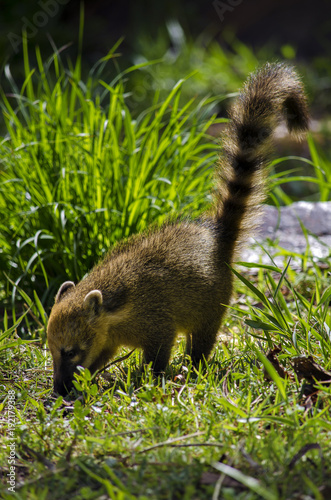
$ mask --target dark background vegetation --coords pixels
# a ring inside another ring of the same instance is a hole
[[[185,42],[194,44],[198,40],[199,47],[207,47],[216,41],[225,51],[233,51],[235,41],[239,40],[255,56],[258,63],[262,63],[266,60],[289,60],[297,65],[304,78],[308,93],[312,102],[313,117],[319,119],[330,114],[331,106],[330,89],[331,67],[328,63],[331,46],[331,5],[329,0],[315,2],[308,0],[271,0],[264,2],[257,0],[202,0],[138,1],[132,0],[120,2],[102,0],[81,2],[77,0],[35,0],[27,2],[13,0],[0,2],[0,70],[9,64],[13,75],[18,84],[24,81],[21,40],[22,32],[26,29],[32,61],[35,45],[39,45],[44,59],[53,53],[54,45],[58,48],[66,46],[66,55],[74,60],[78,51],[78,38],[81,5],[84,5],[83,67],[87,71],[101,58],[105,56],[112,46],[123,37],[120,47],[117,71],[141,61],[142,57],[149,60],[163,58],[168,51],[176,51],[176,45],[183,43],[179,38],[184,34]],[[200,66],[202,61],[192,62],[188,70],[176,60],[173,65],[177,70],[176,78],[188,76],[184,72]],[[221,83],[214,94],[237,90],[228,88]],[[169,24],[175,21],[182,30],[183,34],[174,28],[169,30]],[[7,89],[3,70],[0,85]],[[234,71],[240,73],[240,67],[234,58]],[[140,100],[140,110],[144,105],[145,92]],[[239,74],[238,85],[245,76]],[[139,85],[136,81],[136,91],[139,95]],[[161,78],[167,79],[169,75],[161,74]],[[202,93],[208,93],[209,89],[203,88]],[[194,58],[194,53],[187,58]],[[197,91],[193,88],[192,95]],[[241,72],[248,71],[246,67]]]
[[[140,1],[135,0],[119,2],[101,0],[97,1],[86,0],[84,3],[86,16],[84,53],[92,62],[102,56],[121,36],[125,36],[123,47],[128,55],[138,50],[137,41],[142,34],[148,34],[153,40],[165,26],[165,22],[171,19],[177,19],[187,34],[195,38],[204,32],[214,37],[222,44],[224,30],[231,26],[239,39],[255,49],[267,45],[273,48],[278,56],[280,47],[286,44],[290,44],[297,48],[297,57],[306,60],[325,55],[330,50],[331,6],[328,0],[316,2],[308,0],[271,0],[264,2],[257,0],[241,0],[207,1],[202,0]],[[13,56],[13,48],[7,36],[11,33],[21,35],[22,26],[27,25],[27,29],[35,43],[44,44],[48,32],[58,45],[72,41],[79,22],[80,1],[74,0],[42,0],[25,2],[24,1],[1,1],[1,17],[0,21],[1,39],[1,53],[9,58]],[[46,21],[38,12],[48,12]],[[31,26],[38,27],[35,31]]]
[[[152,0],[115,2],[102,0],[97,1],[85,0],[84,58],[90,64],[99,59],[120,37],[124,36],[122,51],[129,60],[135,54],[139,53],[139,41],[142,36],[149,36],[151,45],[160,33],[165,32],[166,21],[176,19],[185,31],[185,35],[194,39],[204,33],[206,39],[213,38],[221,44],[225,43],[224,33],[230,28],[241,41],[255,50],[266,47],[278,57],[282,56],[282,46],[291,45],[295,50],[297,60],[304,61],[320,60],[329,54],[331,46],[331,6],[328,0],[316,2],[308,0],[271,0],[264,2],[257,0],[227,0],[223,1],[185,0],[179,2],[175,0],[156,2]],[[26,27],[29,38],[33,44],[39,44],[50,50],[47,35],[51,36],[57,46],[77,40],[80,11],[80,2],[76,0],[44,0],[24,2],[12,0],[1,2],[0,30],[1,34],[0,46],[2,63],[15,60],[18,54],[17,46],[11,42],[17,36],[21,36],[22,29]]]

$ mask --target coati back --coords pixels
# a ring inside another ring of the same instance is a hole
[[[265,169],[268,159],[272,133],[280,118],[284,116],[289,131],[300,135],[308,129],[307,103],[301,83],[294,70],[282,64],[268,64],[249,78],[230,110],[230,121],[222,137],[223,150],[216,168],[217,188],[212,211],[197,221],[169,223],[156,230],[132,238],[112,251],[76,286],[70,281],[63,283],[56,296],[48,325],[47,335],[54,366],[54,390],[63,395],[71,389],[73,376],[78,365],[89,368],[92,373],[103,367],[122,345],[142,348],[145,362],[151,362],[155,373],[165,370],[177,334],[181,333],[187,336],[187,350],[196,366],[203,357],[207,359],[215,343],[224,313],[232,295],[233,277],[228,265],[236,259],[241,245],[252,233],[256,224],[256,212],[265,197]]]

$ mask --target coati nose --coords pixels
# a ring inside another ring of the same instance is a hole
[[[62,396],[66,396],[70,391],[72,387],[72,383],[68,381],[65,382],[63,381],[54,380],[53,389],[54,387],[54,392]]]

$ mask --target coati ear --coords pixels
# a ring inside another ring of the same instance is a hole
[[[99,311],[103,301],[103,297],[101,291],[99,290],[92,290],[85,296],[84,301],[84,305],[86,309],[88,309],[96,315],[97,315]]]
[[[70,289],[75,288],[75,284],[71,281],[65,281],[60,287],[58,291],[55,299],[55,303],[58,303]]]

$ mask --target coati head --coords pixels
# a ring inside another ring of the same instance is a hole
[[[71,391],[73,378],[78,366],[89,368],[92,373],[104,366],[112,354],[106,345],[107,339],[107,323],[103,309],[103,296],[99,290],[92,290],[85,295],[78,293],[74,283],[68,280],[60,288],[56,296],[54,305],[48,323],[47,334],[48,344],[53,358],[54,378],[54,391],[62,395]]]

